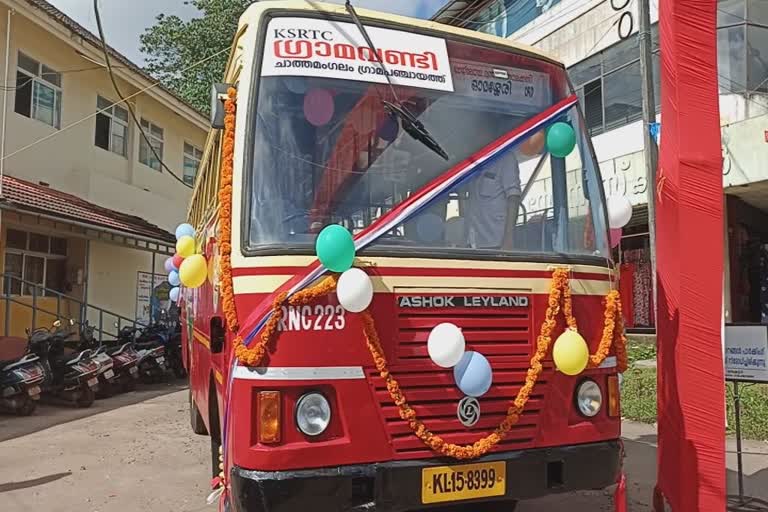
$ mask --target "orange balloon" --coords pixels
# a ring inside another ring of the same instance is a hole
[[[540,154],[543,152],[545,144],[545,136],[544,131],[539,131],[524,141],[520,147],[520,152],[526,156],[535,156]]]

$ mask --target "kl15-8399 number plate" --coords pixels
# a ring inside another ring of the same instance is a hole
[[[504,462],[491,462],[456,466],[448,466],[424,468],[422,472],[422,503],[426,504],[431,503],[447,502],[489,497],[501,496],[505,494],[506,474],[506,467]]]

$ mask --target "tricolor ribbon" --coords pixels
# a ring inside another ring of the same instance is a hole
[[[578,102],[578,97],[572,95],[533,117],[440,175],[417,192],[413,194],[358,233],[354,237],[355,248],[357,252],[372,244],[382,236],[417,215],[446,193],[463,184],[470,179],[486,165],[493,161],[502,154],[518,145],[527,138],[557,121]],[[272,309],[275,298],[286,291],[289,297],[302,290],[328,271],[316,259],[301,273],[287,281],[257,306],[242,325],[240,333],[247,347],[259,334],[273,313]],[[237,360],[233,354],[228,374],[225,407],[223,437],[225,459],[227,453],[226,444],[231,392]]]

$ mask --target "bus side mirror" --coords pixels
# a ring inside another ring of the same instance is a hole
[[[211,103],[210,122],[213,129],[224,129],[225,111],[225,102],[228,96],[228,90],[231,86],[230,84],[220,83],[214,83],[211,92]]]

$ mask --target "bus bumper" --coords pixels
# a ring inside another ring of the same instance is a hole
[[[274,472],[256,471],[235,467],[232,472],[232,504],[234,512],[303,512],[310,510],[398,512],[426,507],[421,503],[421,469],[428,467],[462,463],[431,459],[294,471]],[[617,483],[621,471],[622,445],[620,440],[606,442],[499,453],[472,462],[504,461],[506,467],[506,492],[503,496],[453,503],[480,503],[494,501],[513,501],[572,491],[603,489]]]

